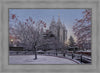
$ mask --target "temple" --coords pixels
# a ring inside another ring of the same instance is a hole
[[[67,30],[64,23],[63,25],[60,19],[60,15],[58,18],[57,23],[54,18],[54,17],[54,15],[50,24],[49,31],[51,31],[53,35],[54,33],[55,37],[59,40],[59,42],[65,43],[65,42],[67,39]]]

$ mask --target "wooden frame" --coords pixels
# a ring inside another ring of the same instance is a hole
[[[26,0],[4,0],[0,1],[0,23],[1,21],[0,26],[0,42],[1,40],[0,45],[0,71],[1,73],[4,72],[23,72],[27,73],[32,72],[36,73],[37,72],[39,73],[44,72],[48,73],[55,72],[53,73],[59,72],[63,73],[70,72],[81,72],[85,73],[84,72],[88,73],[89,72],[98,73],[100,72],[99,68],[100,70],[99,55],[100,57],[99,51],[100,53],[99,46],[99,40],[100,35],[99,30],[100,32],[99,27],[100,27],[99,24],[100,22],[99,20],[100,16],[99,18],[100,7],[99,9],[100,4],[99,0],[28,0],[30,1]],[[92,8],[92,65],[8,65],[8,8]]]

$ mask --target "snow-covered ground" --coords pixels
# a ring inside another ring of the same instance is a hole
[[[37,57],[39,58],[36,60],[34,60],[34,55],[16,55],[14,56],[9,56],[9,64],[77,64],[77,63],[71,60],[63,58],[56,57],[50,56],[38,55]]]

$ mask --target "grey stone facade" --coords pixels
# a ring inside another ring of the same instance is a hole
[[[54,18],[53,16],[51,23],[50,24],[49,30],[55,35],[55,36],[59,41],[60,42],[65,43],[65,42],[67,39],[67,30],[64,23],[63,25],[60,19],[60,17],[58,17],[57,23]]]

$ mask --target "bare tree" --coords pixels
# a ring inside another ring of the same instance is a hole
[[[84,50],[85,47],[86,49],[86,44],[89,45],[91,44],[91,33],[92,29],[91,31],[92,26],[91,28],[92,24],[92,20],[91,22],[92,17],[92,13],[91,9],[85,9],[85,11],[83,11],[83,17],[80,19],[76,19],[76,22],[74,26],[73,25],[73,30],[75,35],[77,38],[77,45]],[[89,50],[91,47],[88,47]]]
[[[34,51],[35,55],[34,61],[35,60],[37,59],[37,51],[36,53],[37,49],[37,47],[38,43],[42,40],[40,40],[41,36],[40,32],[41,34],[41,29],[44,27],[46,27],[46,23],[41,20],[39,22],[35,23],[35,21],[33,21],[32,17],[30,17],[24,21],[19,20],[17,16],[13,14],[12,13],[12,18],[11,18],[14,22],[15,23],[17,24],[13,26],[15,26],[13,30],[12,31],[13,33],[16,37],[17,38],[22,42],[20,43],[24,43],[25,47],[28,49],[30,49]],[[39,26],[42,24],[44,26]]]

